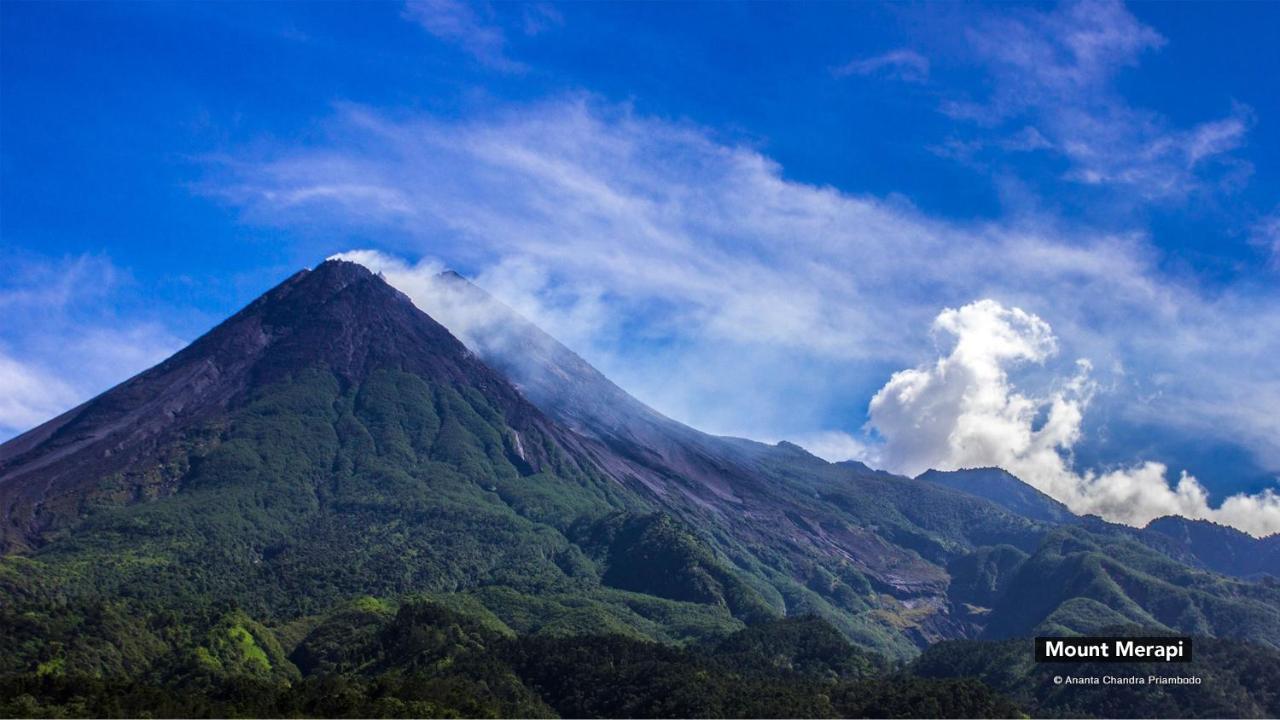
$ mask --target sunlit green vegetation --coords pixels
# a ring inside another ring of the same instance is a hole
[[[425,600],[406,601],[393,613],[386,604],[362,600],[348,604],[317,623],[286,659],[275,658],[291,670],[275,676],[262,672],[270,652],[248,650],[262,639],[234,619],[222,623],[208,637],[229,637],[236,642],[207,648],[195,665],[141,678],[112,675],[93,677],[55,673],[10,675],[0,680],[0,716],[163,716],[662,717],[827,717],[854,716],[1011,717],[1018,708],[976,680],[922,679],[897,671],[883,658],[852,647],[833,627],[818,619],[772,621],[725,636],[681,647],[620,635],[514,636],[494,630],[488,623]]]

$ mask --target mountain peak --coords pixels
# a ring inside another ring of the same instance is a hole
[[[1076,516],[1063,504],[1021,480],[1004,469],[996,467],[969,468],[952,471],[927,470],[917,478],[992,501],[1010,511],[1034,520],[1057,523],[1073,522]]]
[[[59,524],[59,516],[73,516],[93,480],[127,468],[162,462],[163,448],[248,402],[258,389],[315,370],[332,373],[343,386],[359,385],[377,370],[404,371],[443,385],[481,389],[515,423],[541,415],[501,376],[477,358],[445,328],[416,307],[409,298],[360,264],[330,259],[311,270],[300,270],[165,361],[0,447],[0,549],[30,544],[45,528]]]
[[[366,267],[358,263],[330,257],[312,269],[303,268],[287,278],[278,285],[264,293],[249,304],[245,310],[281,300],[300,288],[309,293],[314,298],[320,295],[333,295],[355,283],[379,277]]]
[[[376,273],[360,263],[336,257],[332,257],[325,260],[311,270],[302,270],[294,275],[312,275],[325,276],[339,280],[352,281],[374,277],[378,277]]]

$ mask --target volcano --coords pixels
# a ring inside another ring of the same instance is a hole
[[[455,302],[484,307],[485,325],[447,328],[363,265],[333,260],[292,276],[158,366],[0,446],[0,588],[7,625],[0,670],[30,671],[56,642],[59,662],[87,673],[147,673],[194,652],[191,638],[164,630],[157,617],[224,618],[231,607],[277,669],[297,665],[289,650],[319,619],[360,598],[434,597],[516,635],[618,633],[672,643],[713,636],[785,617],[817,615],[859,646],[905,661],[942,639],[1015,637],[1041,632],[1088,632],[1121,624],[1238,638],[1280,647],[1280,589],[1223,575],[1170,542],[1146,542],[1131,529],[1081,519],[998,470],[974,486],[964,475],[904,478],[855,463],[828,463],[787,442],[772,445],[702,433],[643,405],[558,341],[456,274],[438,278]],[[55,608],[112,617],[87,632]]]

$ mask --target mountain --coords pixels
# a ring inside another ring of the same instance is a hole
[[[596,556],[626,549],[570,543],[571,529],[622,514],[640,524],[652,506],[598,470],[579,437],[549,420],[508,383],[402,295],[358,265],[330,262],[292,277],[164,363],[3,446],[0,485],[9,555],[0,564],[0,617],[7,628],[0,665],[53,661],[83,672],[147,672],[166,665],[196,671],[209,656],[223,665],[243,660],[226,636],[249,637],[253,648],[271,647],[282,624],[315,615],[354,597],[476,591],[522,630],[557,627],[672,637],[739,626],[717,593],[736,588],[733,576],[683,533],[661,537],[680,564],[671,575],[698,577],[698,604],[615,590],[602,584]],[[150,624],[156,613],[167,613],[208,641],[174,639]],[[262,665],[277,673],[289,665],[272,660]]]
[[[1028,518],[1050,523],[1071,523],[1077,518],[1065,505],[1034,488],[1011,474],[999,468],[979,468],[948,471],[928,470],[916,478],[989,500],[1012,512]]]
[[[1193,520],[1176,516],[1165,516],[1151,521],[1141,533],[1152,544],[1167,548],[1173,553],[1177,553],[1189,562],[1226,574],[1244,578],[1267,576],[1280,579],[1280,534],[1262,538],[1255,538],[1234,528],[1217,524],[1206,520]]]
[[[0,548],[7,551],[37,546],[48,533],[75,522],[87,503],[136,501],[172,494],[189,468],[189,460],[217,444],[230,415],[265,401],[263,389],[313,383],[325,386],[321,392],[348,395],[370,382],[395,386],[407,375],[429,379],[433,385],[479,395],[478,405],[503,415],[507,427],[500,440],[503,459],[535,472],[553,462],[553,454],[537,440],[574,445],[576,438],[549,422],[500,376],[476,358],[444,328],[416,309],[409,299],[356,264],[329,261],[316,270],[299,272],[173,357],[100,396],[0,446],[0,507],[4,511]],[[281,411],[318,411],[317,407],[289,407]]]
[[[1037,505],[992,501],[930,479],[903,478],[855,463],[828,463],[789,443],[770,445],[703,434],[642,405],[565,347],[458,276],[439,278],[449,296],[428,315],[379,277],[352,263],[332,261],[294,275],[166,361],[1,447],[0,674],[123,676],[188,685],[226,676],[290,683],[330,666],[315,659],[319,645],[343,644],[337,632],[378,633],[382,623],[350,609],[359,602],[381,616],[420,601],[465,617],[504,638],[609,636],[673,643],[706,643],[793,616],[818,615],[859,646],[904,661],[940,639],[1014,637],[1044,630],[1088,631],[1120,622],[1280,645],[1280,589],[1207,572],[1106,526],[1058,525],[1029,515]],[[425,634],[456,632],[443,620],[419,628]]]

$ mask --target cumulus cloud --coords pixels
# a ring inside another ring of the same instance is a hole
[[[1110,520],[1140,526],[1159,516],[1174,515],[1217,521],[1259,536],[1280,532],[1280,496],[1269,490],[1257,495],[1232,495],[1216,508],[1210,506],[1208,491],[1186,471],[1171,486],[1166,465],[1152,461],[1105,471],[1075,470],[1070,453],[1080,439],[1084,414],[1097,387],[1090,378],[1092,366],[1086,359],[1077,361],[1077,372],[1041,395],[1024,394],[1012,381],[1009,372],[1027,364],[1041,364],[1057,353],[1057,341],[1048,323],[1036,315],[986,299],[940,313],[932,329],[952,342],[952,349],[933,363],[897,372],[870,401],[869,423],[885,441],[878,456],[892,469],[915,475],[929,468],[948,470],[999,465],[1080,514],[1096,514]]]
[[[832,69],[832,74],[836,77],[845,77],[853,75],[866,76],[878,74],[908,82],[924,82],[928,77],[930,65],[928,58],[913,50],[902,48],[872,57],[854,60]]]
[[[1029,127],[1039,137],[1034,147],[1058,153],[1071,163],[1065,178],[1085,184],[1120,186],[1149,200],[1179,197],[1214,182],[1230,185],[1252,171],[1248,164],[1230,154],[1242,145],[1253,121],[1248,107],[1233,105],[1225,116],[1180,128],[1158,113],[1129,104],[1114,87],[1122,72],[1137,65],[1142,56],[1158,51],[1167,41],[1157,31],[1139,21],[1117,0],[1085,0],[1065,3],[1053,9],[1022,8],[991,16],[967,30],[968,46],[992,79],[988,96],[946,101],[942,110],[954,118],[971,121],[995,134],[990,140],[953,140],[938,147],[953,157],[959,147],[967,149],[966,158],[981,146],[1004,149]]]

